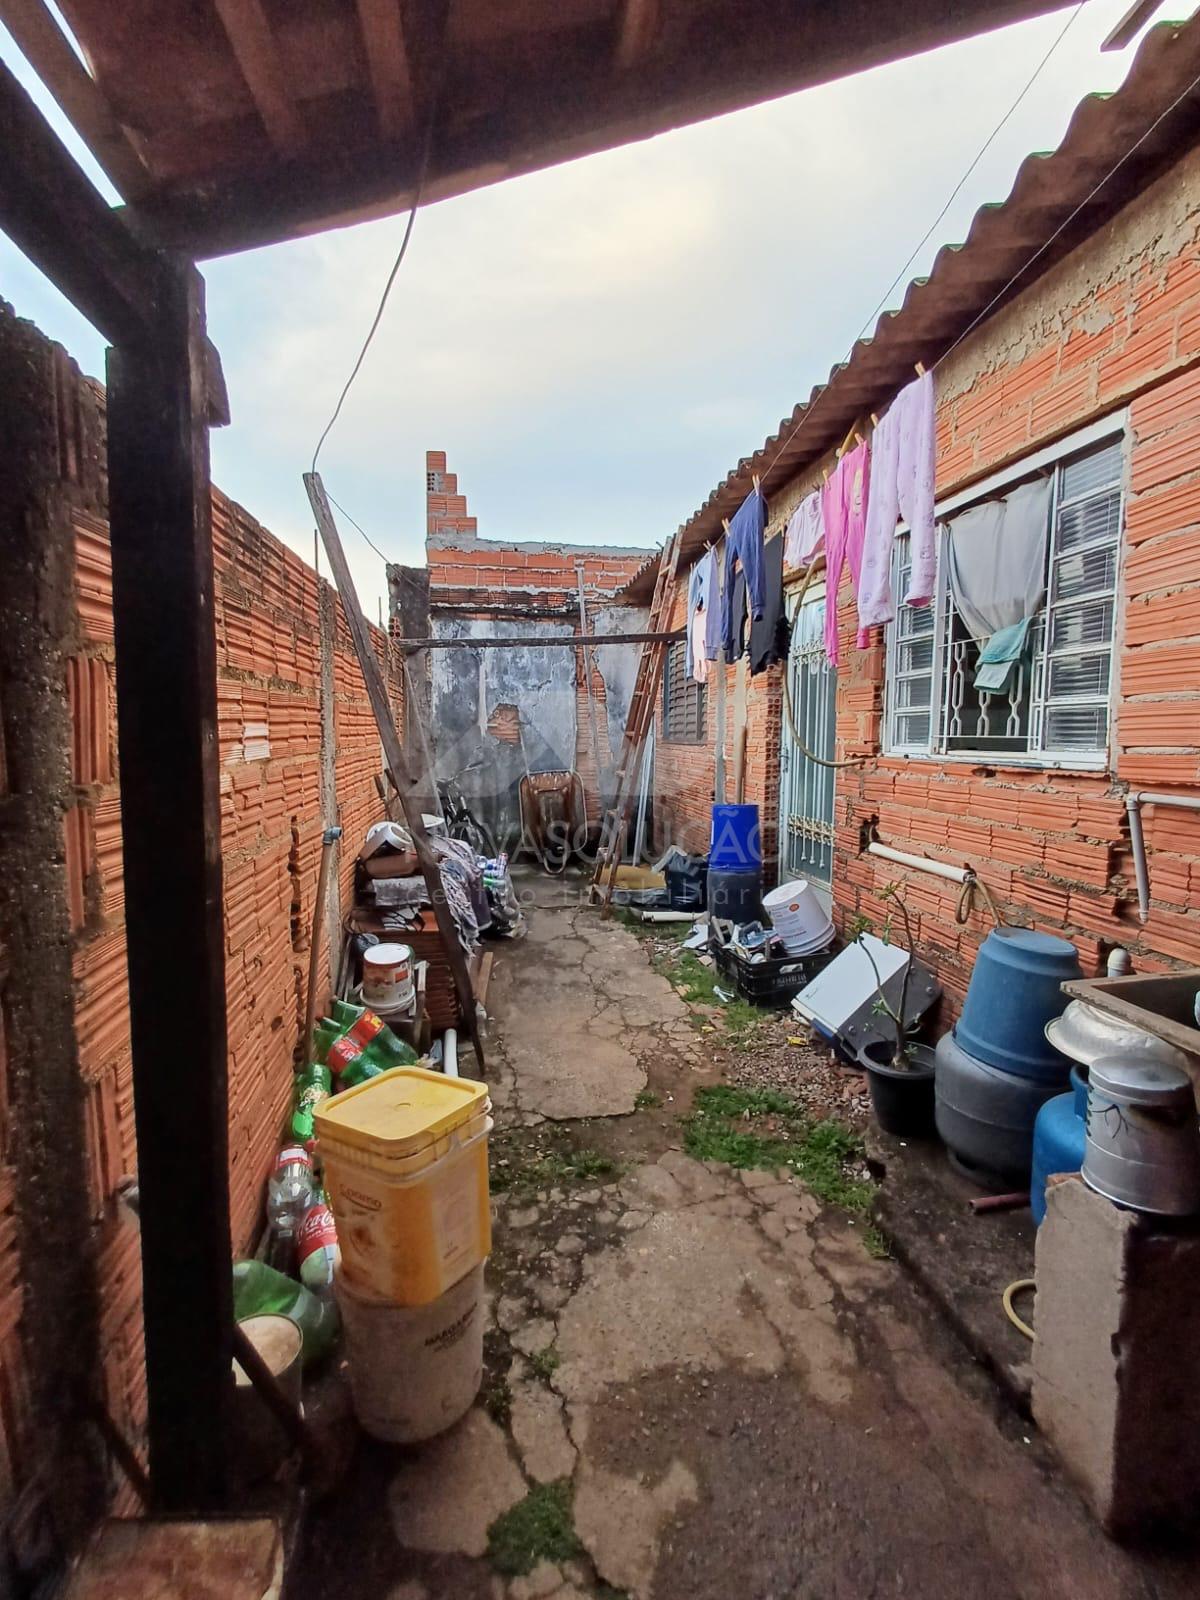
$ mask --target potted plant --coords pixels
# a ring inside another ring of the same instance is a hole
[[[903,969],[898,1006],[893,1006],[886,994],[878,965],[863,935],[873,930],[868,919],[859,915],[851,925],[851,939],[859,945],[870,963],[876,979],[877,995],[873,1011],[887,1021],[887,1037],[865,1044],[858,1057],[867,1073],[873,1111],[883,1131],[901,1137],[928,1137],[934,1134],[934,1048],[909,1039],[904,1025],[914,949],[910,914],[898,883],[887,884],[880,895],[898,913],[903,929],[903,947],[910,956]],[[891,909],[878,936],[884,944],[892,943],[893,923]]]

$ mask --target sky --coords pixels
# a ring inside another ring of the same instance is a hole
[[[459,197],[420,212],[379,333],[319,462],[328,488],[392,561],[423,563],[425,450],[445,449],[483,537],[658,545],[841,359],[982,145],[1019,94],[1073,12],[1067,10],[713,121]],[[361,345],[405,226],[401,216],[204,264],[210,332],[223,357],[234,423],[212,435],[214,481],[310,561],[313,525],[300,479]],[[907,276],[927,270],[940,243],[961,241],[978,206],[1007,196],[1022,158],[1057,146],[1079,99],[1122,81],[1137,45],[1105,55],[1097,49],[1130,0],[1085,0],[1039,78],[997,137]],[[0,295],[67,348],[87,373],[103,376],[104,341],[0,234]],[[385,586],[383,565],[351,527],[342,530],[365,612],[374,619]],[[0,26],[0,56],[16,71],[110,197],[102,177]],[[1168,0],[1155,19],[1190,15],[1187,0]]]

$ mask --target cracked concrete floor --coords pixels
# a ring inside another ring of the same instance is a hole
[[[541,886],[527,941],[499,950],[490,1003],[496,1018],[488,1070],[497,1114],[496,1149],[545,1179],[496,1196],[485,1386],[478,1406],[443,1438],[408,1452],[362,1442],[349,1482],[313,1518],[301,1593],[329,1600],[616,1600],[831,1600],[912,1594],[980,1600],[1168,1600],[1195,1592],[1195,1568],[1186,1558],[1128,1554],[1100,1536],[1032,1430],[997,1409],[990,1389],[892,1263],[871,1259],[850,1219],[821,1206],[796,1180],[695,1162],[682,1153],[679,1120],[696,1083],[715,1079],[712,1045],[627,930],[574,903],[569,886]],[[579,1554],[507,1579],[487,1560],[488,1526],[537,1484],[570,1482]],[[611,1154],[621,1166],[599,1178],[573,1178],[562,1154],[582,1148]],[[634,1110],[648,1081],[665,1105]]]

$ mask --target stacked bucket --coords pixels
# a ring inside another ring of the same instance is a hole
[[[712,831],[708,862],[707,897],[709,916],[738,924],[760,920],[762,913],[762,848],[758,806],[749,804],[717,804],[712,807]]]
[[[399,1067],[325,1102],[315,1116],[316,1130],[342,1257],[334,1288],[344,1324],[352,1396],[360,1425],[375,1437],[395,1443],[412,1443],[437,1435],[464,1415],[476,1396],[482,1377],[483,1273],[491,1242],[488,1179],[488,1137],[492,1125],[486,1085],[413,1067]]]
[[[959,1165],[970,1176],[983,1184],[1028,1184],[1032,1159],[1034,1121],[1043,1103],[1067,1090],[1072,1063],[1047,1040],[1045,1028],[1066,1006],[1061,983],[1082,976],[1076,949],[1067,940],[1025,929],[992,931],[980,948],[959,1022],[937,1045],[935,1068],[935,1110],[937,1130]]]

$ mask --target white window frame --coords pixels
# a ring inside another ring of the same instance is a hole
[[[1122,445],[1119,522],[1113,586],[1113,659],[1108,682],[1106,745],[1095,751],[1040,749],[1027,752],[941,749],[944,738],[943,717],[949,649],[945,633],[950,603],[944,536],[939,530],[935,592],[931,604],[935,619],[931,676],[929,737],[924,744],[905,744],[895,736],[897,705],[899,631],[895,620],[886,626],[886,664],[883,756],[971,766],[1020,767],[1041,770],[1063,769],[1105,772],[1113,767],[1113,707],[1118,693],[1118,649],[1123,623],[1122,587],[1125,516],[1128,494],[1129,446],[1128,411],[1123,409],[1028,455],[1011,466],[935,503],[936,522],[996,496],[1047,467],[1057,468],[1064,459],[1118,438]],[[1055,471],[1051,513],[1052,540],[1057,530],[1059,477]],[[1046,698],[1031,691],[1031,714],[1043,712]],[[1031,668],[1035,684],[1044,675],[1045,653]],[[897,529],[897,541],[910,531],[903,522]],[[1046,615],[1049,594],[1038,616]]]

